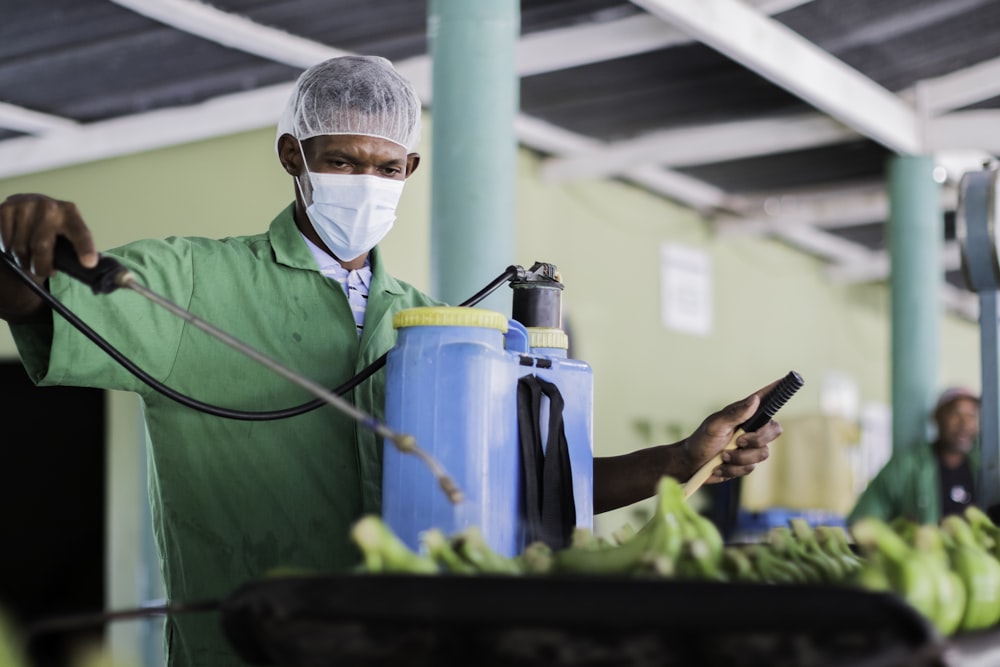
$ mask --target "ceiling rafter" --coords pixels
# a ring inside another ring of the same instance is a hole
[[[833,262],[835,266],[850,266],[858,272],[853,278],[847,269],[838,271],[830,266],[826,274],[845,284],[866,281],[886,280],[889,274],[889,257],[885,251],[872,251],[834,236],[818,228],[805,226],[784,228],[777,236],[798,248]],[[940,295],[942,305],[946,311],[971,320],[977,320],[979,312],[978,303],[974,295],[946,283],[942,279]],[[942,271],[947,268],[957,268],[956,259],[959,251],[956,244],[947,244],[942,251],[941,259]],[[866,267],[872,267],[871,271],[863,275]]]
[[[328,58],[348,53],[326,45],[274,28],[265,26],[243,16],[218,9],[210,5],[194,0],[111,0],[115,4],[169,26],[227,47],[247,52],[283,64],[304,68]]]
[[[643,13],[604,22],[578,25],[525,35],[520,38],[517,48],[517,68],[520,76],[530,76],[639,54],[693,42],[690,36],[650,14]],[[764,14],[777,14],[808,3],[813,0],[745,0]]]
[[[826,269],[826,275],[833,282],[839,284],[852,284],[864,282],[873,282],[886,280],[889,276],[891,263],[889,253],[883,250],[871,251],[871,256],[863,262],[847,261],[833,264]],[[942,246],[940,268],[944,271],[952,271],[961,269],[960,245],[954,241],[948,241]]]
[[[293,84],[282,84],[246,92],[217,97],[200,104],[177,108],[166,109],[94,123],[44,135],[15,138],[0,142],[0,178],[9,177],[144,151],[266,127],[277,122],[277,112],[285,103],[293,88]]]
[[[811,226],[831,229],[885,221],[889,214],[889,199],[883,183],[869,183],[847,188],[802,191],[778,195],[744,196],[741,210],[738,215],[721,214],[714,217],[713,223],[716,233],[722,236],[743,236],[775,233],[785,228],[795,226]],[[957,206],[957,189],[952,183],[941,188],[941,203],[943,211],[954,211]]]
[[[77,123],[69,119],[35,111],[8,103],[0,102],[0,127],[29,134],[42,134],[67,130],[77,127]]]
[[[738,0],[630,0],[635,4],[685,32],[855,130],[897,152],[910,154],[922,152],[921,128],[917,114],[906,102],[780,23]]]
[[[918,98],[923,112],[932,115],[950,111],[1000,96],[1000,58],[995,58],[948,74],[919,82],[911,94]]]
[[[660,165],[674,167],[699,165],[796,150],[857,139],[857,132],[824,115],[811,113],[797,115],[720,123],[654,132],[632,139],[604,145],[599,151],[547,160],[543,167],[543,175],[555,181],[614,176],[639,164]]]
[[[702,211],[733,208],[734,203],[726,193],[711,185],[684,175],[644,164],[625,172],[622,176],[653,191]],[[521,114],[515,121],[515,127],[519,140],[525,145],[546,153],[559,154],[574,154],[598,151],[603,143],[598,140],[571,132],[542,120]]]

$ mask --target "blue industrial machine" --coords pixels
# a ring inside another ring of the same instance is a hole
[[[981,464],[980,478],[977,482],[977,503],[984,508],[993,508],[1000,504],[1000,403],[1000,286],[1000,239],[998,235],[998,171],[996,166],[987,165],[982,171],[965,173],[959,185],[959,203],[956,215],[956,233],[961,249],[962,268],[968,287],[979,295],[982,381],[980,420]]]
[[[490,546],[503,555],[514,556],[530,541],[541,540],[553,546],[565,546],[574,527],[593,527],[592,452],[593,373],[586,363],[568,358],[568,338],[561,325],[561,285],[553,265],[537,264],[513,282],[513,319],[489,310],[455,307],[417,308],[399,312],[393,320],[398,332],[397,345],[388,353],[385,422],[392,430],[413,435],[422,448],[442,466],[462,491],[463,499],[457,505],[439,490],[426,464],[394,448],[385,448],[383,467],[383,518],[410,548],[419,549],[420,532],[435,526],[448,534],[476,526]]]

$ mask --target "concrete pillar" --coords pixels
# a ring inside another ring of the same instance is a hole
[[[893,451],[926,444],[930,412],[939,389],[938,378],[940,327],[942,313],[941,294],[944,273],[941,257],[943,242],[943,215],[940,199],[940,187],[933,177],[934,161],[930,156],[897,156],[890,160],[888,181],[890,205],[888,240],[891,265],[891,348],[893,431]]]
[[[453,305],[465,300],[514,263],[516,144],[514,121],[519,105],[519,91],[515,65],[515,49],[520,29],[520,6],[518,0],[432,0],[429,7],[428,27],[433,69],[431,112],[432,123],[431,246],[431,294]],[[503,287],[480,305],[510,315],[510,290]]]

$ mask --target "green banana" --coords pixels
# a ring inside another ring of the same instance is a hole
[[[708,581],[724,581],[724,577],[718,566],[718,560],[712,550],[712,546],[701,539],[693,539],[684,543],[676,562],[676,576],[681,579]]]
[[[686,504],[680,484],[672,478],[663,477],[657,487],[656,507],[653,516],[632,536],[619,544],[597,549],[569,547],[554,553],[554,570],[566,572],[597,574],[624,573],[635,573],[644,571],[663,572],[673,569],[668,563],[677,557],[682,543],[682,523],[679,517],[678,507]]]
[[[437,563],[428,557],[415,553],[406,546],[378,516],[366,515],[359,519],[351,528],[350,535],[362,553],[364,569],[369,572],[424,574],[436,574],[439,570]]]
[[[937,584],[935,578],[929,574],[935,566],[930,557],[910,547],[903,538],[886,523],[873,517],[866,517],[855,522],[850,528],[855,540],[868,554],[879,553],[884,557],[885,566],[883,570],[887,577],[892,590],[919,612],[932,621],[937,618]]]
[[[864,589],[876,592],[892,592],[893,588],[886,570],[885,558],[879,552],[873,552],[868,558],[864,559],[860,568],[853,573],[850,579],[852,583]]]
[[[515,559],[519,564],[522,571],[526,574],[546,574],[552,571],[554,564],[554,557],[553,550],[546,544],[540,541],[536,541],[528,545]]]
[[[959,627],[966,608],[967,600],[965,586],[960,577],[950,569],[950,564],[940,529],[934,525],[927,524],[918,526],[914,531],[913,540],[914,548],[926,555],[934,566],[928,569],[927,576],[933,579],[937,588],[937,596],[936,611],[931,620],[940,632],[946,636],[953,634]]]
[[[816,527],[817,540],[825,552],[833,557],[838,558],[843,566],[848,578],[862,566],[863,560],[852,551],[844,530],[838,526],[821,525]]]
[[[846,579],[848,572],[840,559],[828,554],[820,545],[814,530],[804,518],[796,517],[789,520],[789,526],[798,543],[804,557],[812,558],[822,570],[825,581],[829,583],[839,583]]]
[[[805,583],[809,582],[809,575],[798,565],[788,560],[783,559],[769,544],[763,543],[751,544],[747,549],[747,554],[760,577],[766,583],[784,584]]]
[[[421,543],[429,557],[445,572],[453,574],[469,575],[476,573],[476,568],[460,556],[454,549],[452,544],[440,529],[432,528],[423,532],[420,537]]]
[[[680,518],[682,522],[686,540],[700,540],[705,543],[707,550],[705,558],[717,565],[721,557],[724,545],[723,537],[711,520],[697,512],[685,499],[679,506]]]
[[[959,627],[964,631],[984,629],[995,625],[1000,619],[1000,563],[980,546],[970,525],[959,515],[951,515],[941,520],[941,529],[952,538],[953,542],[947,549],[952,568],[964,584],[966,595],[965,613]]]
[[[720,570],[727,579],[734,581],[762,583],[764,579],[760,573],[756,570],[752,561],[743,548],[735,546],[725,546],[723,551],[720,563]]]
[[[964,512],[964,517],[973,530],[978,541],[983,548],[997,558],[1000,558],[1000,527],[996,526],[986,513],[974,505],[970,505]]]
[[[6,613],[0,611],[0,666],[5,667],[27,667],[28,663],[25,648],[21,639],[15,632],[15,627]]]
[[[630,539],[637,533],[631,523],[626,522],[617,530],[612,533],[612,538],[615,544],[621,544]]]
[[[485,574],[508,575],[522,574],[520,563],[514,558],[509,558],[498,553],[487,544],[477,526],[469,526],[452,536],[450,541],[453,548],[458,555],[473,567],[476,572]]]
[[[810,583],[819,583],[827,580],[830,577],[825,561],[819,561],[802,551],[789,527],[785,526],[775,526],[768,531],[767,541],[781,558],[794,562],[806,575],[806,581]]]

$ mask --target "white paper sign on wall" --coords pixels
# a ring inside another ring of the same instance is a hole
[[[673,330],[703,336],[711,334],[713,326],[713,311],[711,258],[704,250],[674,243],[663,243],[661,247],[661,316],[664,326]]]

